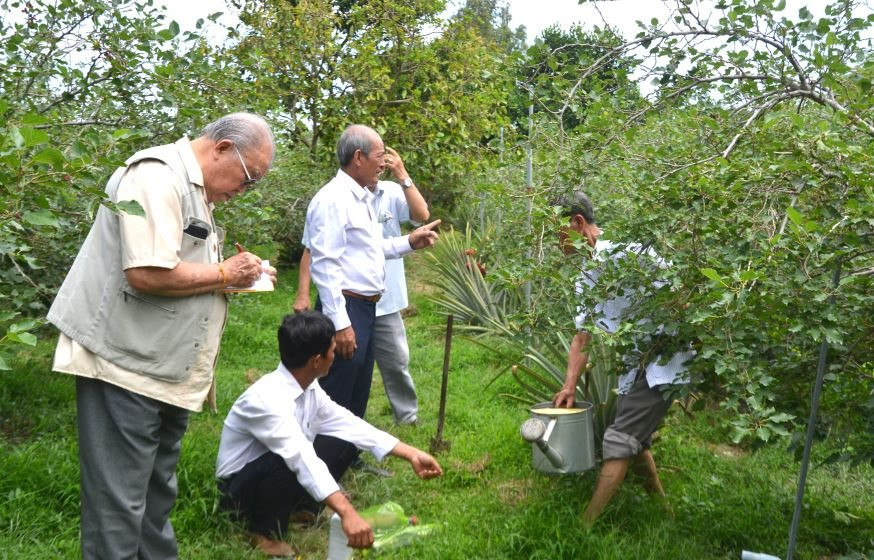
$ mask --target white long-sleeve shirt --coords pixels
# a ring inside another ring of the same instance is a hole
[[[330,399],[316,380],[305,390],[281,363],[276,370],[264,376],[246,390],[235,402],[224,423],[218,454],[216,474],[217,478],[226,478],[238,472],[247,464],[269,451],[282,457],[290,470],[294,472],[298,481],[315,500],[322,501],[340,488],[325,464],[315,453],[312,443],[317,434],[333,436],[354,444],[360,449],[370,452],[380,461],[399,443],[398,439],[370,425]]]
[[[385,259],[399,258],[413,251],[407,236],[383,239],[382,225],[378,222],[373,205],[373,194],[340,169],[334,178],[319,190],[308,206],[306,221],[306,234],[311,255],[311,277],[317,288],[322,306],[322,312],[331,319],[338,331],[351,325],[345,306],[345,299],[341,290],[347,290],[367,296],[382,294],[385,289]]]

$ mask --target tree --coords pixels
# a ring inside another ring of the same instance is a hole
[[[526,241],[536,262],[517,269],[517,281],[537,280],[544,270],[562,270],[550,261],[551,230],[560,224],[547,203],[555,193],[581,186],[595,199],[612,241],[638,241],[652,246],[674,265],[653,276],[631,268],[604,275],[597,289],[582,296],[590,304],[605,297],[615,283],[635,278],[640,286],[657,279],[665,283],[637,315],[652,319],[648,326],[629,320],[625,334],[649,335],[658,351],[695,344],[700,354],[695,363],[696,391],[706,391],[725,407],[733,439],[767,441],[787,434],[806,413],[819,341],[828,340],[830,373],[837,380],[826,402],[868,402],[827,410],[823,417],[832,433],[844,433],[855,445],[855,457],[874,459],[870,424],[863,421],[870,408],[872,370],[867,350],[874,342],[873,308],[874,254],[870,249],[874,231],[874,190],[872,186],[870,77],[874,62],[863,38],[874,16],[859,17],[852,1],[835,2],[818,21],[804,8],[795,20],[779,15],[784,3],[739,1],[719,3],[714,14],[706,17],[695,2],[679,2],[670,27],[651,21],[635,39],[605,47],[603,55],[578,67],[575,78],[564,91],[564,106],[571,107],[587,81],[619,57],[637,57],[643,62],[635,71],[654,81],[655,89],[646,101],[627,105],[603,97],[589,100],[584,126],[562,132],[559,120],[564,114],[543,114],[533,146],[541,179],[532,196],[541,225]],[[559,287],[547,279],[532,294],[538,306],[528,325],[553,324],[556,316],[570,316],[579,298],[570,293],[558,302]],[[832,287],[832,277],[840,264],[839,287]],[[835,306],[826,305],[831,293],[838,297]],[[866,439],[849,435],[866,429]]]
[[[293,145],[305,146],[313,162],[326,169],[334,167],[334,145],[345,126],[358,121],[372,126],[406,157],[408,169],[415,170],[417,182],[437,206],[451,207],[455,194],[461,189],[460,178],[480,161],[481,145],[490,137],[495,136],[505,113],[507,76],[500,71],[501,56],[464,21],[452,21],[444,26],[437,18],[444,3],[438,0],[420,0],[402,3],[380,0],[363,4],[338,4],[323,0],[301,0],[293,4],[279,1],[242,3],[241,19],[251,27],[232,35],[240,40],[233,50],[259,98],[281,100],[284,133]]]
[[[563,130],[570,131],[584,123],[586,110],[591,100],[604,97],[626,106],[632,106],[641,100],[637,85],[629,79],[629,73],[635,62],[630,58],[622,56],[608,56],[606,64],[594,64],[623,42],[621,37],[608,28],[596,28],[590,33],[577,24],[566,31],[554,25],[545,29],[528,50],[520,67],[518,81],[525,85],[513,106],[513,115],[518,127],[524,128],[523,119],[527,119],[527,105],[535,102],[537,111],[545,111],[551,115],[544,122],[557,122]],[[579,76],[579,70],[593,65],[597,68],[583,80]]]
[[[21,334],[34,329],[37,322],[23,318],[41,316],[73,259],[98,204],[107,204],[102,190],[111,170],[143,143],[170,140],[192,130],[237,97],[220,64],[214,63],[212,50],[193,32],[181,36],[176,22],[165,23],[163,16],[145,0],[110,4],[94,0],[16,1],[2,0],[0,10],[5,14],[0,26],[3,47],[0,51],[0,174],[0,285],[0,326],[5,327],[4,341],[33,343],[35,339]],[[136,207],[120,205],[113,208],[136,211]],[[0,355],[0,368],[9,367]],[[183,107],[177,100],[185,96]]]

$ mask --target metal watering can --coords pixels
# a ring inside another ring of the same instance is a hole
[[[576,401],[573,408],[555,408],[551,402],[539,403],[530,409],[532,416],[521,425],[520,432],[523,439],[533,444],[532,449],[533,466],[537,470],[545,473],[560,474],[581,472],[595,468],[595,456],[593,422],[593,404],[586,402]]]

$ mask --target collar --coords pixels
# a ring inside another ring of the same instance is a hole
[[[362,186],[344,171],[339,169],[335,179],[339,180],[341,185],[349,190],[357,200],[366,200],[367,195],[373,195],[368,188]]]
[[[200,166],[192,149],[190,140],[185,136],[175,142],[175,147],[177,148],[179,155],[186,170],[190,182],[203,188],[203,174]]]
[[[606,254],[610,252],[614,248],[614,244],[608,240],[601,238],[599,232],[599,236],[596,240],[596,244],[592,251],[592,257],[596,260],[604,260]]]
[[[373,192],[374,196],[378,197],[384,194],[388,186],[395,184],[397,184],[391,181],[385,181],[379,180]]]
[[[276,371],[282,373],[282,377],[289,386],[291,390],[293,400],[296,399],[305,392],[314,390],[315,386],[315,380],[307,389],[303,389],[297,380],[285,366],[280,362]]]

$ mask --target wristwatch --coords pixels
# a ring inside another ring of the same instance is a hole
[[[401,185],[403,189],[407,189],[411,187],[413,183],[412,179],[408,177],[400,182]]]

